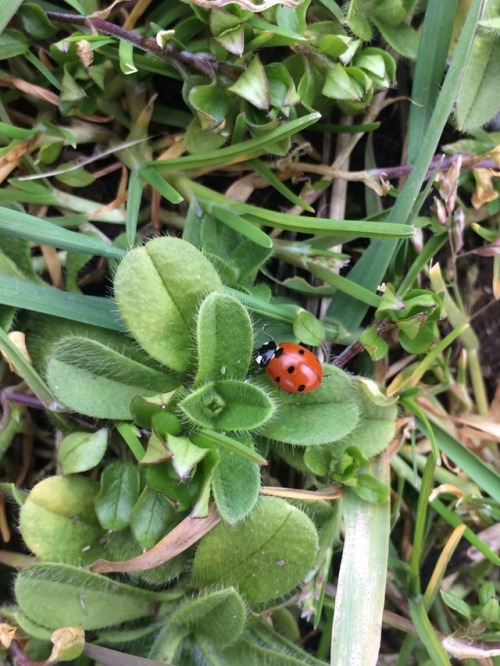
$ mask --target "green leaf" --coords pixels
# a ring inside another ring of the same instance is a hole
[[[376,663],[379,653],[385,596],[390,531],[389,470],[387,460],[375,463],[369,471],[376,473],[380,480],[386,487],[386,500],[382,503],[369,503],[357,497],[350,489],[346,489],[343,501],[343,512],[345,535],[332,630],[331,661],[332,666],[344,666],[349,663],[368,664]]]
[[[13,29],[6,29],[0,36],[0,60],[7,60],[13,57],[26,54],[29,49],[29,43],[26,35],[21,31]]]
[[[238,234],[251,241],[259,247],[270,250],[273,246],[272,239],[264,232],[254,224],[248,221],[244,218],[234,213],[230,207],[220,207],[207,200],[200,200],[200,205],[214,216],[218,221],[227,226]]]
[[[293,323],[293,332],[297,339],[306,344],[314,346],[319,346],[324,341],[326,336],[324,328],[320,321],[313,314],[306,310],[301,310]]]
[[[207,131],[211,131],[217,129],[220,125],[225,124],[226,117],[229,109],[229,99],[224,89],[220,87],[215,80],[208,85],[193,86],[189,91],[187,98],[188,103],[193,109],[197,115],[198,120],[202,130]]]
[[[354,430],[360,417],[360,410],[352,379],[341,370],[332,366],[323,366],[324,370],[323,382],[317,390],[307,394],[287,394],[276,387],[272,389],[271,395],[277,403],[274,418],[260,428],[260,433],[270,439],[302,446],[314,446],[338,441]]]
[[[115,278],[115,297],[121,314],[136,341],[155,359],[179,372],[186,372],[192,364],[192,356],[190,345],[192,324],[201,298],[221,287],[221,281],[210,262],[195,248],[185,241],[172,237],[164,237],[153,240],[143,247],[134,249],[126,255],[118,267]],[[147,299],[143,296],[147,287]]]
[[[198,313],[197,326],[198,368],[194,384],[195,386],[207,380],[219,378],[244,379],[248,372],[253,350],[253,332],[250,318],[246,309],[238,300],[226,293],[216,292],[207,296],[201,305]]]
[[[349,9],[347,14],[346,21],[347,25],[353,33],[364,41],[371,41],[373,36],[371,27],[367,17],[366,0],[353,0],[349,5]]]
[[[410,26],[402,22],[397,25],[392,25],[388,22],[374,19],[374,23],[382,36],[395,51],[404,57],[415,61],[417,54],[419,39],[417,31]]]
[[[315,560],[318,546],[318,538],[314,526],[305,513],[278,498],[265,497],[260,499],[250,516],[235,526],[220,524],[201,540],[195,555],[192,574],[194,584],[198,586],[235,585],[250,603],[264,602],[285,594],[300,583],[312,567]]]
[[[24,2],[19,10],[18,15],[25,32],[37,41],[40,41],[52,38],[57,32],[55,27],[50,21],[44,9],[33,3]]]
[[[172,460],[172,464],[178,479],[183,482],[190,476],[198,464],[205,457],[207,453],[206,449],[198,447],[188,437],[176,437],[172,435],[168,435],[166,439],[166,446]]]
[[[270,98],[269,85],[264,68],[258,56],[255,56],[250,64],[247,68],[234,84],[228,87],[228,90],[238,95],[259,109],[264,110],[268,110],[270,103]]]
[[[22,0],[7,0],[0,5],[0,33],[3,33],[6,26],[14,15],[19,7],[22,3]]]
[[[409,109],[408,136],[408,163],[414,163],[419,151],[432,114],[444,73],[453,26],[456,16],[456,0],[445,4],[440,0],[431,0],[427,5],[414,72],[411,95],[412,103]]]
[[[456,104],[456,113],[457,125],[460,131],[465,132],[474,131],[492,119],[500,110],[500,92],[498,84],[500,73],[500,42],[498,34],[480,31],[475,37],[471,55],[461,81]],[[485,5],[485,10],[482,19],[497,18],[500,13],[500,0],[489,0]]]
[[[117,461],[108,465],[101,474],[99,495],[96,500],[95,508],[100,523],[104,529],[116,531],[123,530],[129,525],[130,515],[133,508],[139,497],[140,485],[140,475],[136,466],[126,461]]]
[[[231,163],[244,161],[268,153],[269,144],[280,141],[302,131],[321,117],[318,113],[311,113],[300,118],[282,124],[261,136],[241,142],[236,142],[229,146],[216,150],[205,152],[202,156],[194,155],[178,158],[153,161],[151,165],[162,170],[176,171],[176,173],[190,169],[196,169],[208,166],[227,165]]]
[[[338,220],[310,216],[294,215],[283,213],[267,208],[263,208],[250,204],[237,202],[194,181],[178,176],[175,180],[176,186],[188,197],[190,192],[196,199],[200,205],[215,206],[223,210],[229,209],[234,213],[241,215],[254,224],[274,227],[291,231],[308,234],[334,236],[344,239],[375,237],[380,238],[409,237],[413,236],[414,231],[409,225],[381,222],[346,220]]]
[[[212,444],[216,444],[218,447],[222,447],[242,457],[251,462],[261,465],[267,465],[267,460],[248,445],[252,443],[245,438],[243,443],[234,438],[228,436],[224,434],[209,430],[203,429],[190,437],[193,441],[203,447],[210,448]]]
[[[160,493],[146,487],[141,494],[130,514],[130,527],[133,535],[142,548],[151,548],[165,535],[168,529],[178,518],[178,514],[175,510],[170,502]]]
[[[185,603],[176,611],[168,616],[168,622],[174,626],[182,628],[197,636],[203,636],[213,640],[215,645],[223,647],[235,641],[242,632],[246,621],[246,610],[245,605],[241,597],[233,587],[222,590],[207,592]]]
[[[125,75],[135,74],[138,70],[134,63],[133,54],[134,49],[133,44],[122,39],[119,41],[119,45],[118,49],[120,70]]]
[[[163,197],[168,201],[174,204],[182,203],[183,197],[154,169],[150,166],[144,166],[139,169],[139,175],[154,189]]]
[[[340,456],[345,450],[352,446],[362,451],[366,458],[370,458],[380,453],[389,443],[394,435],[397,412],[397,404],[391,404],[381,405],[379,400],[374,399],[367,390],[362,380],[354,380],[354,386],[356,390],[356,401],[361,415],[355,426],[348,435],[333,444],[332,450],[336,456]]]
[[[18,238],[23,238],[31,242],[36,242],[58,248],[103,256],[114,259],[120,259],[123,255],[123,250],[94,237],[69,230],[52,223],[44,219],[30,215],[26,213],[0,206],[0,232]]]
[[[431,663],[437,666],[451,666],[451,662],[448,657],[444,648],[440,641],[424,607],[423,600],[417,603],[413,599],[409,599],[409,606],[411,618],[420,639],[424,645],[431,659]]]
[[[273,403],[264,391],[256,386],[236,380],[220,380],[218,381],[210,382],[197,389],[179,403],[179,407],[185,415],[199,427],[212,429],[233,431],[254,429],[260,427],[272,416],[274,409]]]
[[[124,340],[122,350],[106,346],[103,341],[74,336],[61,338],[53,347],[49,356],[46,369],[47,381],[57,398],[64,404],[78,412],[99,418],[110,418],[127,420],[131,418],[130,403],[137,396],[152,396],[163,390],[167,391],[176,388],[179,384],[178,380],[140,362],[137,358],[137,350],[133,350],[129,341]],[[110,346],[115,342],[110,336]]]
[[[120,320],[113,299],[97,297],[65,292],[48,285],[38,285],[16,278],[3,275],[0,281],[0,303],[25,309],[40,313],[104,328],[115,331],[124,329],[124,324]]]
[[[36,484],[21,508],[20,519],[20,530],[26,544],[40,559],[66,562],[84,565],[104,555],[100,542],[104,533],[97,519],[94,506],[99,487],[96,480],[80,476],[52,476]]]
[[[71,566],[62,564],[36,564],[23,569],[16,578],[15,589],[16,600],[21,609],[30,620],[44,627],[55,630],[61,627],[82,625],[86,632],[147,617],[155,611],[154,602],[159,600],[155,593],[118,582],[104,576]]]
[[[450,608],[468,620],[470,620],[472,615],[470,605],[462,599],[450,593],[440,589],[440,594],[442,599],[448,608]]]
[[[82,472],[92,469],[100,463],[106,451],[108,440],[108,429],[102,428],[94,433],[82,432],[75,432],[64,437],[59,446],[57,454],[57,460],[64,475]]]
[[[83,102],[87,98],[85,91],[77,82],[70,72],[69,64],[65,64],[63,68],[64,73],[62,80],[62,91],[60,97],[61,102],[71,103],[74,102]]]
[[[4,329],[0,326],[0,349],[2,353],[10,362],[15,369],[17,374],[23,379],[37,397],[48,407],[57,411],[61,406],[57,401],[55,396],[31,363],[27,360],[25,356],[12,341]],[[0,280],[1,285],[3,280]]]
[[[212,491],[217,508],[223,520],[232,524],[239,522],[250,513],[258,499],[260,486],[260,471],[258,465],[243,458],[235,452],[219,448],[220,460],[219,465],[215,468],[212,478]]]
[[[345,68],[340,63],[336,63],[329,66],[322,92],[325,96],[333,99],[350,100],[358,101],[362,99],[363,91],[353,77],[348,74]]]
[[[388,344],[379,334],[376,326],[374,325],[365,329],[359,338],[359,342],[364,346],[365,350],[369,353],[370,357],[373,361],[378,361],[385,357],[389,350]]]

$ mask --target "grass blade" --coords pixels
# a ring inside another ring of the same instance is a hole
[[[413,600],[409,600],[410,610],[412,620],[418,633],[419,637],[425,646],[432,660],[433,666],[451,666],[451,663],[434,630],[426,612],[422,600],[417,605]]]
[[[0,233],[7,235],[58,248],[68,250],[115,259],[121,259],[124,254],[123,250],[96,238],[60,227],[40,218],[25,213],[0,206]]]
[[[412,91],[412,103],[409,110],[408,139],[408,162],[414,163],[418,155],[427,130],[438,94],[446,64],[449,44],[456,15],[457,0],[450,0],[444,4],[441,0],[430,0],[427,6],[415,69]]]
[[[237,202],[202,185],[183,177],[175,177],[175,185],[190,202],[195,197],[199,204],[206,209],[214,204],[223,209],[229,210],[238,215],[245,215],[247,220],[252,223],[267,226],[303,233],[317,235],[330,235],[345,239],[352,239],[360,237],[365,237],[389,239],[413,236],[413,228],[408,225],[381,222],[346,220],[338,220],[308,216],[286,214],[249,204]]]
[[[441,451],[457,465],[486,493],[498,502],[500,502],[500,475],[489,465],[488,465],[460,442],[448,433],[429,417],[432,429]],[[416,416],[416,422],[417,426],[421,432],[428,437],[429,432],[427,427],[423,420]]]
[[[2,274],[0,282],[0,303],[6,305],[76,321],[112,330],[125,330],[125,325],[121,321],[113,299],[90,296],[71,292],[65,292],[50,286],[39,285]]]
[[[319,113],[315,112],[286,123],[262,136],[237,143],[202,155],[191,155],[178,158],[152,161],[150,165],[163,171],[182,171],[222,165],[226,166],[255,158],[268,152],[269,145],[302,131],[321,117]]]
[[[353,491],[346,489],[343,504],[345,528],[345,540],[336,598],[331,651],[331,666],[344,666],[351,664],[366,666],[376,663],[380,646],[382,618],[385,597],[390,523],[390,509],[388,501],[382,504],[368,503],[358,497]],[[388,462],[383,458],[371,464],[374,473],[388,485]]]
[[[2,33],[5,28],[12,18],[21,4],[23,0],[3,0],[0,7],[0,33]]]

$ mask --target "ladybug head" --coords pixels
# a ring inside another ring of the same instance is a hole
[[[257,353],[255,360],[258,366],[262,368],[266,366],[275,354],[277,346],[274,340],[272,340],[261,346]]]

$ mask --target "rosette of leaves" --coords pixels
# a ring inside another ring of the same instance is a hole
[[[395,61],[385,50],[374,47],[365,47],[361,39],[350,36],[344,27],[342,13],[320,10],[321,20],[308,20],[309,0],[294,7],[276,6],[256,15],[236,5],[208,10],[196,8],[198,19],[208,25],[211,35],[207,45],[219,60],[232,64],[229,76],[224,74],[211,81],[196,76],[184,83],[184,99],[195,115],[186,135],[186,146],[190,152],[200,152],[223,145],[234,131],[241,132],[243,122],[254,136],[275,127],[280,120],[296,117],[301,108],[326,112],[335,104],[346,112],[357,112],[366,107],[375,92],[387,89],[395,77]],[[282,154],[290,147],[289,140],[272,148],[272,152]],[[277,47],[282,56],[276,62],[268,57]]]
[[[393,286],[389,284],[385,286],[380,304],[375,314],[377,320],[385,320],[393,323],[399,332],[399,338],[401,345],[409,354],[421,354],[428,350],[440,337],[438,326],[442,308],[442,298],[429,290],[419,289],[412,289],[402,298],[396,294]],[[384,357],[389,347],[378,331],[375,324],[365,330],[360,338],[360,342],[364,345],[373,360],[377,360]]]

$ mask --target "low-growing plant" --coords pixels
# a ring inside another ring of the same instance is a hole
[[[342,7],[332,0],[195,0],[100,7],[96,0],[53,3],[7,1],[0,10],[0,86],[6,86],[0,105],[0,324],[2,428],[0,432],[1,487],[14,517],[0,506],[0,532],[7,543],[16,523],[23,543],[0,552],[1,574],[9,577],[13,593],[2,605],[2,640],[17,661],[190,665],[374,664],[379,659],[382,623],[404,634],[387,640],[399,654],[397,663],[450,663],[449,657],[495,657],[499,621],[493,567],[500,563],[487,532],[498,520],[497,438],[479,357],[480,335],[471,328],[472,279],[463,266],[470,258],[493,257],[492,291],[498,298],[498,136],[479,128],[498,111],[498,89],[491,84],[498,53],[498,1],[453,2],[401,0],[353,0]],[[284,392],[255,360],[268,337],[312,347],[322,364],[322,382],[312,392]],[[393,136],[383,123],[401,57],[413,82],[407,134],[409,165],[374,169],[376,129]],[[457,585],[440,585],[461,538],[474,547],[477,562]],[[469,135],[436,151],[453,110],[457,127]],[[344,180],[363,184],[363,197],[345,197]],[[21,463],[15,447],[36,444],[30,459]],[[354,151],[363,135],[369,137],[361,159]],[[348,160],[364,160],[364,171],[352,172]],[[336,153],[329,158],[331,134],[338,134]],[[450,458],[460,473],[442,466]]]

